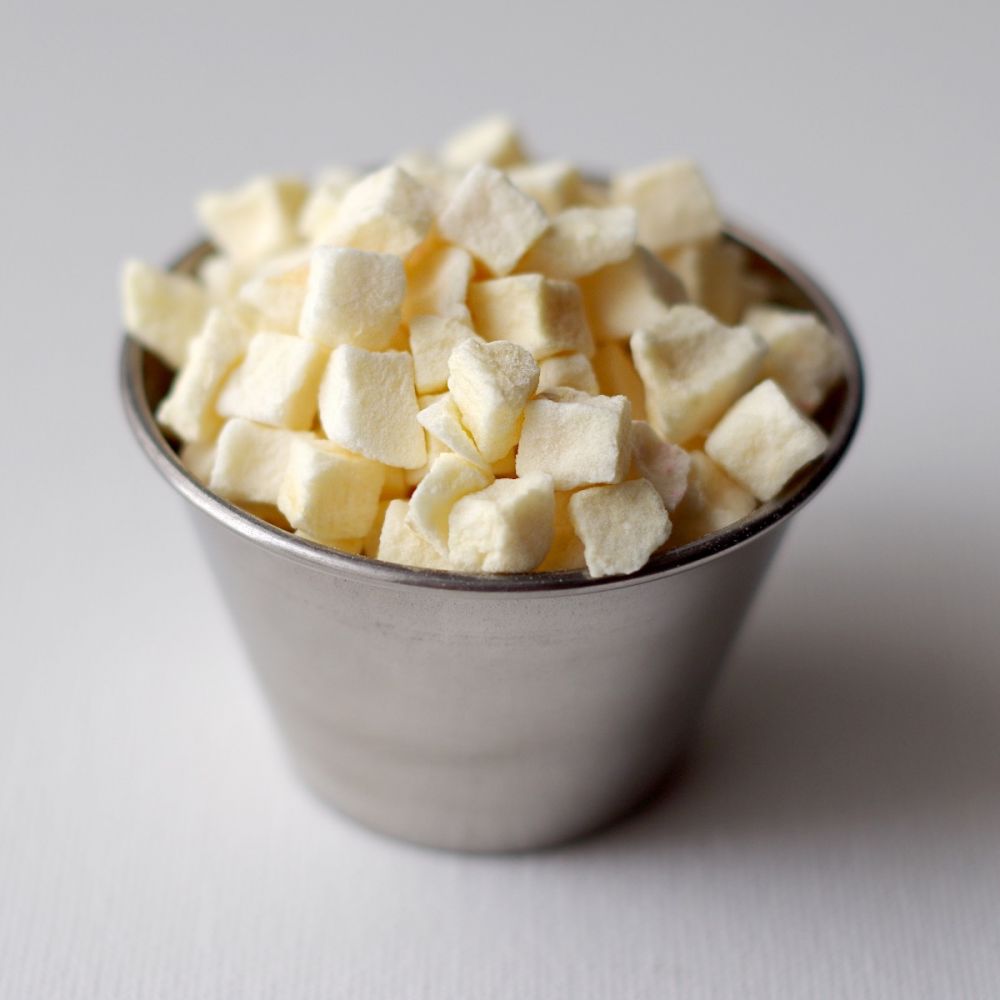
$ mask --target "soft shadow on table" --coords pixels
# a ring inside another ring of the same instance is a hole
[[[798,619],[751,629],[732,657],[696,742],[658,796],[626,821],[566,850],[643,854],[708,839],[788,845],[883,831],[889,836],[952,816],[957,824],[980,808],[993,808],[1000,785],[1000,689],[995,676],[996,649],[984,644],[996,625],[987,619],[987,602],[962,608],[961,591],[943,604],[939,575],[874,564],[864,579],[852,578],[849,594],[819,594],[795,601]],[[965,579],[968,595],[977,592],[977,581]]]

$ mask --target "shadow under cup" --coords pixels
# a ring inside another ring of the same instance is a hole
[[[746,249],[750,267],[771,283],[775,302],[816,312],[846,347],[847,374],[815,417],[831,436],[828,450],[774,499],[731,528],[659,555],[633,576],[592,580],[583,572],[497,576],[419,570],[346,554],[309,543],[240,510],[207,490],[186,471],[152,416],[170,384],[171,372],[130,337],[124,341],[121,374],[126,412],[134,433],[155,467],[187,501],[212,569],[299,773],[321,798],[373,829],[425,845],[471,851],[523,850],[553,845],[588,833],[631,810],[658,788],[697,721],[719,668],[792,515],[819,489],[842,459],[859,422],[863,393],[861,361],[853,337],[835,305],[806,273],[744,229],[729,226],[726,237]],[[177,270],[192,272],[211,249],[203,243],[178,263]]]

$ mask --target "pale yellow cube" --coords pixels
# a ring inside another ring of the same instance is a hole
[[[333,221],[325,233],[325,238],[330,244],[407,258],[427,237],[434,219],[434,203],[431,193],[399,166],[391,165],[362,178],[344,194]]]
[[[400,498],[383,498],[378,504],[376,516],[371,528],[363,540],[361,550],[363,554],[371,558],[377,558],[382,529],[389,504],[394,500]],[[404,497],[401,502],[407,502]]]
[[[316,541],[325,542],[333,540],[362,538],[370,529],[375,519],[385,475],[384,466],[361,456],[349,453],[330,442],[317,439],[300,439],[291,443],[285,474],[278,494],[277,505],[292,527]]]
[[[494,480],[492,473],[476,466],[456,454],[444,453],[436,457],[427,473],[417,486],[410,499],[407,521],[410,527],[432,545],[445,558],[448,554],[449,515],[454,504],[464,496],[489,486]]]
[[[526,348],[537,361],[558,354],[572,352],[592,354],[594,347],[579,288],[571,282],[549,280],[538,274],[520,274],[507,277],[473,283],[469,290],[468,302],[476,332],[489,341],[509,341]]]
[[[236,502],[276,505],[278,496],[287,466],[292,443],[297,440],[314,436],[307,432],[296,432],[265,426],[240,418],[234,418],[224,425],[217,441],[214,461],[209,482],[210,488],[219,495]]]
[[[463,249],[442,244],[417,259],[407,268],[407,289],[402,308],[403,322],[411,322],[416,315],[435,315],[445,317],[468,318],[468,311],[466,305],[467,291],[474,272],[474,265],[471,255]]]
[[[441,392],[446,389],[449,371],[448,360],[454,348],[465,339],[477,338],[476,332],[461,320],[432,315],[416,316],[411,320],[409,330],[409,344],[414,364],[416,390],[421,394]]]
[[[203,329],[190,343],[187,358],[157,410],[157,420],[185,442],[209,443],[215,439],[224,421],[214,406],[224,380],[244,356],[251,338],[251,332],[229,311],[214,307],[208,314]]]
[[[211,443],[185,442],[181,448],[179,455],[181,462],[190,474],[201,483],[208,485],[215,459],[216,444],[213,440]]]
[[[537,389],[539,374],[538,366],[528,351],[518,345],[504,341],[489,343],[468,339],[458,344],[450,356],[448,385],[451,397],[459,412],[462,424],[467,429],[484,460],[489,463],[499,460],[517,443],[526,404]]]
[[[668,538],[671,530],[670,518],[656,489],[647,480],[639,479],[612,485],[591,487],[573,494],[569,501],[569,514],[574,529],[583,544],[587,569],[592,577],[629,574],[639,570]]]
[[[537,201],[549,215],[553,216],[576,203],[581,195],[583,184],[579,170],[571,164],[563,161],[547,161],[520,165],[509,168],[506,172],[512,183],[525,194]]]
[[[797,472],[824,452],[828,440],[823,430],[797,410],[794,405],[774,381],[766,379],[736,402],[714,428],[705,443],[705,452],[732,477],[761,501],[773,499]]]
[[[374,253],[350,248],[318,246],[312,252],[306,295],[302,308],[299,331],[303,338],[332,347],[343,344],[377,351],[386,348],[396,335],[401,322],[401,309],[406,291],[406,275],[401,259],[393,254]]]
[[[207,292],[196,280],[183,275],[170,273],[135,260],[130,260],[124,265],[121,278],[123,321],[128,332],[145,347],[174,369],[181,368],[186,358],[189,344],[200,331],[211,303]]]
[[[324,170],[313,186],[302,208],[298,221],[298,230],[301,237],[312,244],[327,243],[326,235],[334,221],[341,203],[348,190],[360,179],[357,170],[343,166],[336,166]]]
[[[525,158],[520,138],[512,121],[504,115],[490,115],[473,123],[454,134],[442,145],[441,160],[450,167],[464,170],[477,164],[488,164],[495,167],[509,167],[521,163]]]
[[[812,313],[758,305],[747,312],[745,322],[761,335],[769,347],[762,374],[778,383],[797,407],[806,413],[813,413],[822,403],[831,388],[842,377],[845,367],[845,353],[841,344],[825,325]]]
[[[753,385],[759,376],[767,351],[765,342],[749,327],[727,327],[699,307],[685,305],[673,308],[666,319],[654,328],[637,331],[630,340],[633,360],[646,389],[646,404],[650,423],[665,439],[681,444],[709,431],[730,405]]]
[[[598,340],[626,340],[638,329],[654,325],[664,321],[671,307],[686,300],[686,292],[682,283],[662,262],[644,247],[638,245],[626,260],[610,265],[582,278],[579,282],[591,328]]]
[[[548,227],[548,219],[540,205],[517,189],[503,173],[490,167],[480,165],[472,168],[457,187],[438,219],[438,230],[445,239],[466,249],[494,275],[501,276],[509,273],[525,253]]]
[[[566,492],[557,491],[554,495],[554,531],[552,544],[545,558],[537,568],[537,572],[560,572],[584,569],[586,565],[583,543],[576,534],[569,516],[569,502],[573,494]]]
[[[210,256],[198,266],[198,280],[204,288],[213,304],[231,305],[231,300],[235,299],[241,287],[252,277],[258,266],[256,262],[234,260],[225,255],[216,253]]]
[[[542,391],[563,387],[572,388],[593,395],[599,394],[600,390],[594,370],[589,359],[582,353],[570,353],[547,358],[539,362],[539,379],[538,390]]]
[[[389,351],[378,353],[343,344],[334,350],[320,389],[319,410],[322,427],[328,438],[347,449],[387,465],[408,469],[418,468],[426,462],[425,436],[417,420],[418,407],[414,385],[412,359],[408,353]]]
[[[289,335],[264,331],[257,333],[251,338],[243,360],[224,383],[216,405],[217,412],[224,417],[241,417],[256,422],[293,430],[307,430],[312,426],[317,410],[318,390],[329,355],[325,347]]]
[[[687,159],[671,159],[664,162],[619,173],[612,180],[611,191],[614,202],[633,206],[637,210],[639,241],[656,253],[686,243],[709,240],[718,235],[723,224],[713,195],[697,164]]]
[[[421,150],[411,150],[394,157],[393,164],[401,168],[426,188],[430,195],[435,215],[442,209],[464,175],[467,168],[458,168],[447,165],[434,155]]]
[[[720,238],[704,243],[686,244],[664,254],[663,258],[668,267],[678,275],[684,284],[691,302],[704,308],[725,324],[734,324],[739,322],[749,301],[749,286],[746,276],[746,254],[742,247]]]
[[[646,420],[645,389],[632,361],[631,354],[627,342],[617,341],[606,341],[599,345],[592,360],[592,365],[602,394],[610,396],[623,395],[630,399],[634,419]]]
[[[302,308],[305,299],[310,263],[310,252],[308,248],[299,248],[272,259],[264,264],[238,289],[237,297],[240,302],[253,308],[260,316],[259,324],[268,329],[291,333],[297,332]]]
[[[518,265],[518,270],[524,272],[539,272],[551,278],[574,280],[629,258],[636,244],[636,215],[634,209],[626,205],[605,208],[575,207],[566,209],[554,217],[549,228],[535,243]]]
[[[649,481],[658,492],[668,512],[672,513],[682,501],[687,490],[692,459],[686,450],[671,442],[663,440],[649,424],[643,421],[632,421],[632,478],[643,478]]]
[[[487,469],[491,466],[483,457],[462,421],[461,415],[451,394],[446,392],[420,409],[417,419],[434,441],[480,468]]]
[[[527,404],[516,456],[517,475],[522,477],[532,473],[543,473],[550,476],[557,490],[571,490],[590,484],[622,482],[628,472],[630,460],[631,408],[626,397],[593,396],[572,390],[562,390],[556,398],[539,397]]]
[[[689,543],[709,534],[723,529],[749,515],[757,507],[757,502],[751,494],[728,476],[725,472],[701,451],[692,451],[689,456],[691,463],[687,490],[682,501],[672,514],[674,529],[670,541],[672,546]]]
[[[470,572],[518,573],[532,571],[542,562],[551,547],[554,531],[554,498],[551,478],[540,474],[533,474],[522,478],[497,480],[485,489],[463,496],[452,508],[449,518],[449,561],[456,570]]]
[[[444,557],[427,541],[410,527],[407,521],[409,501],[397,499],[389,502],[385,511],[377,551],[377,558],[382,561],[396,563],[417,568],[440,570],[447,570],[451,568],[448,559]]]
[[[298,241],[297,226],[299,213],[308,193],[306,185],[295,179],[276,177],[258,177],[232,191],[207,193],[197,200],[196,212],[215,246],[233,259],[257,261],[290,248]]]

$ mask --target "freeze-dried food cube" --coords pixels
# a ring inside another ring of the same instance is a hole
[[[546,161],[548,162],[528,163],[509,168],[506,172],[513,184],[525,194],[537,201],[550,216],[558,213],[576,203],[581,195],[583,184],[579,170],[571,164],[561,161]]]
[[[554,495],[554,531],[552,544],[544,560],[537,568],[537,572],[549,572],[579,570],[585,568],[586,564],[583,545],[576,533],[569,516],[569,502],[573,494],[558,490]]]
[[[691,464],[690,454],[678,445],[663,440],[649,424],[643,421],[633,421],[631,438],[633,467],[637,476],[648,480],[658,492],[668,512],[673,512],[682,501],[687,489]]]
[[[216,445],[214,441],[210,443],[202,443],[193,441],[184,443],[179,454],[180,460],[189,473],[202,483],[207,485],[211,477],[212,468],[215,460]]]
[[[501,276],[510,272],[524,254],[547,228],[548,220],[542,207],[518,190],[503,173],[493,168],[479,165],[472,168],[457,187],[438,220],[438,230],[445,239],[466,249],[494,275]]]
[[[317,394],[328,355],[325,347],[283,333],[259,332],[251,338],[244,358],[224,383],[215,409],[224,417],[240,417],[257,422],[294,430],[307,430],[312,426],[317,410]]]
[[[819,427],[800,412],[773,380],[765,380],[738,400],[718,423],[706,440],[705,452],[733,478],[760,500],[768,500],[777,495],[794,474],[825,451],[827,443],[826,435]]]
[[[477,164],[488,164],[495,167],[509,167],[519,164],[525,159],[520,139],[512,121],[504,115],[490,115],[475,122],[452,135],[444,144],[441,151],[441,159],[448,166],[461,169],[471,167]]]
[[[461,571],[504,572],[511,573],[531,571],[541,563],[551,547],[554,528],[554,498],[551,478],[540,473],[514,479],[499,479],[485,489],[464,496],[453,506],[449,519],[449,559],[454,568]]]
[[[410,527],[407,521],[409,501],[397,499],[389,502],[385,510],[376,557],[381,560],[419,568],[446,570],[450,568],[449,561],[440,555],[434,547]]]
[[[696,306],[677,306],[670,311],[666,319],[654,328],[637,331],[630,340],[633,360],[646,389],[646,404],[649,422],[664,438],[680,444],[708,431],[734,401],[751,387],[759,376],[767,350],[765,342],[749,327],[727,327]]]
[[[757,503],[752,495],[732,479],[702,451],[694,451],[689,454],[691,462],[687,491],[682,501],[672,513],[674,528],[671,538],[671,546],[684,544],[726,527],[745,517],[755,509]]]
[[[539,272],[551,278],[571,280],[579,278],[608,266],[625,260],[631,255],[636,242],[636,217],[634,209],[626,205],[605,208],[575,207],[566,209],[553,218],[549,227],[526,254],[518,266],[519,270],[525,272]]]
[[[569,514],[576,534],[582,540],[587,568],[592,578],[631,573],[641,568],[670,535],[671,523],[658,492],[647,480],[639,479],[612,485],[591,487],[573,494],[569,501]]]
[[[261,315],[260,323],[270,329],[291,333],[297,332],[301,312],[305,297],[309,271],[310,253],[308,248],[300,248],[272,259],[263,265],[238,289],[237,296],[240,302],[252,307]]]
[[[302,308],[299,332],[303,338],[330,346],[347,344],[372,350],[381,350],[387,347],[396,335],[401,322],[401,309],[406,290],[406,276],[402,261],[395,255],[368,252],[350,248],[318,246],[312,252],[306,296]]]
[[[446,449],[454,452],[478,467],[488,469],[490,464],[482,456],[471,435],[462,422],[461,415],[450,393],[445,392],[422,408],[418,414],[418,421],[431,437],[432,441],[437,441]]]
[[[417,486],[410,500],[407,521],[411,528],[437,549],[444,558],[448,556],[448,521],[451,510],[455,503],[464,496],[487,487],[494,479],[492,473],[476,466],[456,454],[444,453],[435,458],[429,470]]]
[[[742,247],[719,238],[706,243],[686,244],[664,254],[663,258],[668,267],[680,277],[687,291],[689,300],[710,312],[723,323],[734,324],[739,322],[749,301],[750,285],[745,274],[746,255]]]
[[[301,236],[311,243],[326,243],[325,235],[332,224],[345,194],[359,180],[359,173],[352,168],[340,166],[326,169],[317,179],[302,208],[298,222],[298,229]]]
[[[218,439],[209,485],[213,491],[226,498],[242,504],[253,503],[276,505],[278,496],[288,462],[292,442],[303,437],[313,437],[309,432],[296,432],[265,426],[240,418],[234,418],[224,425]]]
[[[408,353],[390,351],[376,353],[348,345],[342,345],[334,350],[320,388],[319,409],[321,424],[328,438],[347,449],[387,465],[408,469],[419,468],[426,460],[425,438],[417,419],[418,409],[414,385],[412,359]]]
[[[410,322],[409,335],[409,344],[414,364],[416,390],[421,394],[443,391],[447,385],[448,373],[448,360],[452,351],[461,341],[478,336],[473,329],[461,320],[432,315],[415,316]]]
[[[474,266],[470,253],[458,247],[442,245],[430,250],[411,263],[407,271],[407,289],[402,308],[403,321],[409,322],[417,315],[435,315],[444,317],[467,318],[468,314],[466,303],[467,291],[474,272]]]
[[[175,370],[181,367],[185,360],[189,343],[200,331],[210,304],[209,296],[197,281],[184,275],[170,273],[132,259],[123,266],[122,278],[123,322],[131,335]]]
[[[581,353],[570,353],[547,358],[539,362],[539,392],[564,386],[594,395],[601,393],[596,375],[589,359]]]
[[[522,274],[474,283],[469,288],[468,302],[476,332],[489,341],[509,341],[525,348],[538,360],[560,353],[577,352],[588,355],[593,353],[594,347],[579,288],[571,282],[549,280],[538,274]]]
[[[363,537],[370,529],[376,515],[385,473],[382,465],[364,457],[347,452],[330,442],[316,439],[301,439],[292,442],[286,469],[278,495],[277,506],[293,528],[301,531],[311,539],[322,542]]]

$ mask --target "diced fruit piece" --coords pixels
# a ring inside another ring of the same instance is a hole
[[[268,261],[238,289],[237,296],[241,302],[253,307],[262,316],[262,324],[271,329],[294,334],[297,330],[306,292],[309,270],[310,254],[308,248],[300,248]]]
[[[410,323],[409,342],[414,364],[416,390],[421,394],[443,391],[447,385],[448,373],[448,360],[453,349],[464,340],[477,337],[475,331],[460,320],[431,315],[413,317]]]
[[[495,167],[508,167],[521,163],[525,158],[517,131],[510,119],[502,115],[491,115],[477,121],[451,136],[444,144],[441,151],[441,160],[452,168],[467,168],[479,164],[488,164]]]
[[[384,466],[361,456],[346,452],[330,442],[310,439],[292,441],[285,473],[278,495],[277,506],[292,526],[314,540],[322,542],[363,537],[370,529],[375,518],[384,478]]]
[[[296,432],[265,426],[240,418],[234,418],[224,425],[217,441],[215,458],[209,484],[212,490],[222,496],[239,503],[258,503],[276,505],[293,441],[313,436],[307,432]]]
[[[668,267],[681,278],[691,302],[704,308],[725,324],[737,324],[740,320],[748,301],[749,286],[744,276],[745,252],[742,247],[718,237],[708,243],[686,244],[664,254],[663,258]]]
[[[643,421],[632,421],[632,459],[636,477],[648,480],[658,492],[668,512],[673,512],[681,502],[687,490],[691,461],[690,455],[680,446],[663,440],[649,424]]]
[[[132,259],[125,264],[122,273],[123,322],[130,334],[172,368],[179,369],[186,359],[188,346],[200,330],[210,305],[209,295],[197,281],[184,275],[170,273]]]
[[[191,475],[202,483],[207,485],[211,477],[212,468],[215,460],[216,445],[214,441],[208,444],[196,442],[185,442],[180,451],[181,462]]]
[[[318,246],[312,252],[306,296],[302,309],[299,332],[303,338],[330,346],[347,344],[372,350],[385,349],[394,338],[401,323],[401,309],[406,290],[406,276],[402,261],[398,256],[337,247]]]
[[[581,353],[572,353],[547,358],[539,362],[539,392],[560,387],[572,388],[596,396],[600,391],[594,370],[589,359]]]
[[[452,507],[461,497],[487,487],[494,479],[492,473],[477,467],[456,454],[444,453],[436,457],[428,472],[417,486],[411,498],[407,518],[408,525],[433,546],[445,558],[448,554],[448,520]]]
[[[525,348],[538,360],[557,354],[569,352],[592,354],[594,348],[579,289],[573,282],[549,280],[538,274],[524,274],[473,283],[469,290],[468,302],[476,332],[489,341],[509,341]]]
[[[467,291],[474,272],[473,260],[468,252],[460,248],[444,245],[435,248],[412,263],[408,270],[408,286],[402,309],[403,321],[408,322],[419,315],[435,315],[445,317],[466,318],[468,314],[466,304]]]
[[[513,166],[506,171],[508,176],[514,185],[525,194],[537,201],[550,216],[555,215],[579,201],[582,187],[582,179],[578,169],[571,164],[561,161],[550,161]]]
[[[489,468],[489,463],[483,457],[469,432],[462,422],[461,415],[450,393],[444,393],[437,399],[420,410],[417,417],[418,421],[433,438],[450,450],[480,468]]]
[[[407,521],[409,501],[397,499],[390,501],[386,509],[379,539],[377,558],[383,561],[397,563],[413,567],[440,570],[450,569],[449,561],[440,555],[434,547],[410,527]]]
[[[583,543],[576,534],[569,516],[569,502],[573,494],[566,492],[557,491],[554,496],[555,500],[554,515],[554,532],[552,544],[544,560],[536,569],[540,572],[552,572],[578,570],[586,567]]]
[[[567,209],[554,217],[548,230],[538,239],[519,264],[518,269],[523,272],[539,272],[551,278],[562,279],[576,279],[610,265],[626,260],[631,254],[636,242],[636,216],[634,210],[626,205],[606,208],[576,207]]]
[[[438,229],[445,239],[466,249],[494,275],[502,276],[510,272],[523,255],[547,228],[548,221],[544,211],[537,203],[522,193],[499,170],[480,165],[472,168],[457,187],[438,220]]]
[[[733,480],[717,465],[701,451],[690,452],[691,464],[687,491],[682,501],[672,514],[674,529],[670,540],[671,546],[684,544],[727,527],[751,513],[757,505],[753,496]]]
[[[718,423],[706,441],[704,451],[733,478],[760,500],[768,500],[777,495],[794,474],[826,450],[827,436],[817,425],[800,413],[773,380],[765,380],[738,400]]]
[[[641,568],[653,552],[667,541],[671,528],[670,519],[656,490],[647,480],[639,479],[612,485],[591,487],[573,494],[569,501],[569,513],[574,530],[583,543],[587,568],[592,578],[631,573]]]
[[[514,479],[499,479],[485,489],[464,496],[453,506],[449,519],[449,559],[455,569],[467,572],[530,572],[542,562],[551,547],[554,529],[554,498],[551,478],[540,473]]]
[[[470,339],[462,342],[453,350],[449,360],[449,390],[461,416],[461,422],[470,433],[477,448],[486,462],[496,461],[508,453],[518,440],[525,406],[537,388],[539,373],[537,365],[529,352],[522,347],[508,342],[485,343]]]
[[[678,306],[670,310],[666,319],[654,328],[636,331],[631,340],[632,354],[636,368],[645,386],[649,422],[664,438],[680,444],[708,431],[734,401],[751,387],[758,378],[767,350],[765,342],[748,327],[726,327],[704,310],[694,306]]]
[[[417,419],[418,409],[414,385],[412,359],[408,353],[390,351],[377,353],[342,344],[332,355],[319,392],[319,410],[322,427],[328,438],[346,449],[385,464],[406,469],[419,468],[426,460],[425,438]]]
[[[563,390],[554,398],[540,397],[528,403],[516,456],[517,474],[522,477],[531,473],[544,473],[550,475],[557,490],[572,490],[584,485],[621,482],[628,471],[630,459],[631,407],[626,397],[593,396],[572,390]]]

